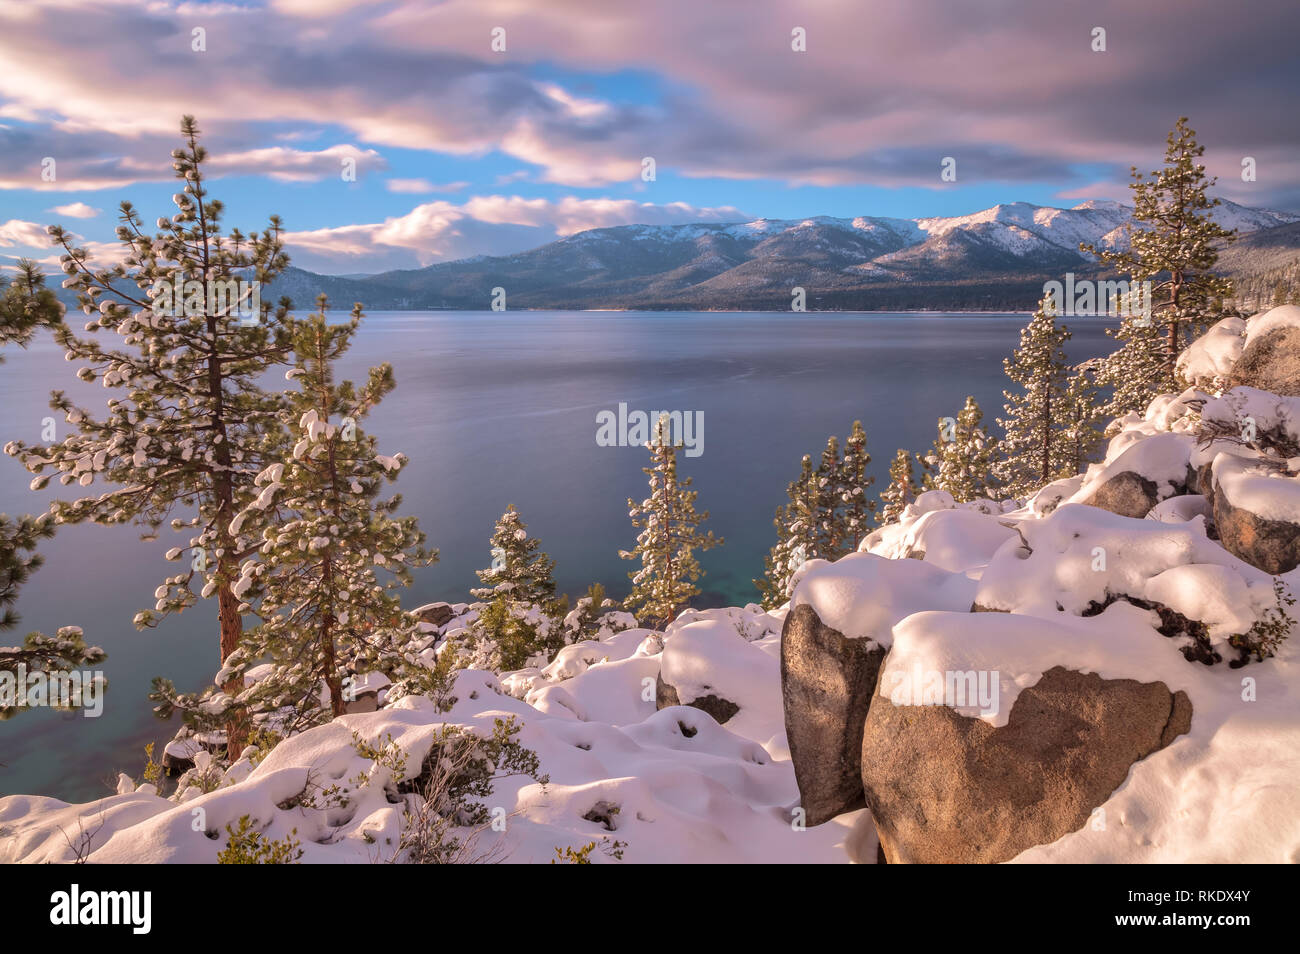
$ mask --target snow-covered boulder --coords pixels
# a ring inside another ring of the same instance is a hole
[[[880,664],[892,640],[892,627],[900,620],[922,609],[967,610],[975,586],[966,576],[918,560],[888,559],[873,553],[855,553],[834,562],[809,561],[795,586],[781,640],[781,681],[785,729],[807,825],[817,825],[862,805],[860,758],[863,728]],[[946,515],[959,515],[1000,530],[994,518],[970,511],[926,510],[917,517],[919,522]],[[983,550],[988,531],[963,520],[978,552]]]
[[[1081,828],[1124,781],[1134,763],[1169,745],[1192,727],[1192,706],[1185,691],[1172,692],[1163,682],[1103,678],[1095,673],[1058,665],[1039,673],[1006,704],[995,701],[983,717],[961,713],[950,697],[945,705],[945,676],[975,676],[966,686],[1024,679],[1024,668],[1041,666],[1053,649],[1038,650],[1036,663],[997,650],[977,664],[1011,668],[983,672],[943,657],[955,634],[974,643],[973,657],[998,644],[1056,646],[1065,634],[1049,621],[1025,617],[972,617],[958,621],[940,612],[914,615],[897,628],[895,647],[883,671],[865,725],[861,763],[865,795],[888,863],[995,863],[1010,860],[1027,848],[1048,844]],[[924,672],[937,674],[934,700],[926,701]],[[967,700],[977,707],[999,693],[990,692],[980,701],[978,688]],[[1062,648],[1060,657],[1079,667],[1070,650]]]
[[[731,608],[684,613],[665,630],[659,677],[656,684],[656,705],[658,709],[687,705],[706,712],[722,725],[740,719],[750,737],[776,735],[782,723],[779,692],[770,691],[779,684],[779,626],[774,618],[755,607],[751,613]]]
[[[1261,460],[1253,462],[1236,455],[1219,454],[1212,464],[1213,503],[1214,519],[1222,545],[1234,555],[1267,573],[1283,574],[1300,566],[1300,475],[1281,462]]]
[[[1286,396],[1300,396],[1300,305],[1283,305],[1248,320],[1243,350],[1233,366],[1227,382],[1233,385],[1246,385]]]
[[[1071,499],[1127,517],[1142,518],[1162,500],[1188,492],[1195,480],[1196,474],[1189,466],[1194,440],[1189,434],[1173,432],[1158,433],[1131,440],[1132,431],[1125,431],[1113,439],[1105,461],[1090,468],[1081,486]]]
[[[843,813],[864,807],[861,768],[862,734],[885,648],[870,638],[850,638],[823,623],[812,606],[806,603],[794,607],[786,617],[781,646],[781,679],[787,739],[807,825],[819,825]]]
[[[1231,316],[1218,322],[1188,346],[1179,356],[1177,362],[1178,372],[1188,381],[1197,385],[1212,387],[1226,380],[1244,351],[1247,322],[1239,317]]]

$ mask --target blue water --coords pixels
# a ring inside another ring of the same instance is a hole
[[[629,564],[616,554],[634,543],[626,499],[645,495],[645,450],[596,445],[596,414],[605,409],[703,411],[703,455],[681,461],[725,546],[703,554],[702,606],[750,602],[773,536],[772,516],[804,453],[820,454],[829,433],[844,438],[855,418],[864,421],[879,491],[896,448],[926,449],[940,417],[956,414],[968,393],[978,398],[990,426],[1001,409],[1002,360],[1012,352],[1027,316],[832,314],[390,312],[368,315],[342,370],[358,380],[372,363],[391,361],[399,386],[366,423],[385,453],[404,452],[411,460],[398,484],[406,513],[416,515],[442,560],[417,575],[408,603],[465,600],[476,569],[490,565],[488,541],[496,517],[512,502],[555,561],[558,588],[575,598],[599,580],[617,597],[626,593]],[[39,793],[77,801],[105,795],[118,770],[139,777],[145,742],[169,738],[173,730],[153,717],[146,695],[151,677],[165,674],[183,688],[196,688],[218,668],[216,606],[204,603],[152,631],[137,633],[130,621],[174,566],[161,558],[177,537],[164,528],[159,541],[141,542],[132,528],[68,527],[42,549],[47,563],[25,588],[17,605],[24,624],[0,639],[16,643],[26,631],[75,624],[110,654],[103,668],[111,683],[101,718],[32,710],[0,725],[0,793]],[[48,335],[25,352],[10,348],[0,369],[1,440],[38,440],[50,388],[65,389],[82,405],[99,410],[113,392],[80,383]],[[29,476],[13,459],[0,457],[0,512],[39,512],[45,496],[28,492]],[[1111,350],[1101,319],[1077,319],[1069,357],[1080,362]]]

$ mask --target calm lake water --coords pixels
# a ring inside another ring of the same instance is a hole
[[[491,564],[488,542],[496,517],[512,502],[556,563],[558,589],[576,599],[593,580],[603,582],[615,597],[625,595],[630,564],[616,554],[635,543],[626,498],[645,496],[645,450],[596,445],[596,414],[606,409],[703,411],[703,455],[681,461],[725,546],[704,553],[701,606],[743,604],[757,598],[752,584],[773,541],[772,516],[804,453],[820,454],[829,433],[845,438],[855,418],[864,422],[878,492],[896,448],[925,449],[933,440],[937,418],[956,414],[968,393],[976,396],[990,425],[1001,410],[1002,360],[1013,351],[1026,316],[916,314],[526,313],[389,312],[368,315],[342,370],[358,381],[368,366],[390,360],[399,386],[366,423],[385,453],[404,452],[411,460],[397,487],[442,560],[417,575],[408,603],[466,600],[477,569]],[[47,562],[21,592],[19,630],[0,637],[11,644],[28,631],[76,624],[109,653],[103,668],[111,684],[101,718],[30,710],[0,725],[0,794],[33,793],[79,801],[107,794],[118,770],[139,777],[145,742],[166,740],[175,730],[153,718],[146,695],[152,677],[165,674],[183,688],[198,688],[218,667],[216,609],[203,604],[149,632],[135,632],[131,617],[153,603],[152,591],[173,568],[161,555],[180,538],[166,529],[155,542],[142,542],[132,528],[67,527],[42,549]],[[11,347],[0,370],[1,444],[12,439],[38,440],[51,388],[65,389],[81,404],[100,411],[111,392],[77,382],[61,352],[46,335],[25,352]],[[28,491],[29,476],[12,458],[0,457],[0,512],[40,512],[46,496]],[[1110,351],[1106,320],[1075,319],[1069,357],[1078,362]]]

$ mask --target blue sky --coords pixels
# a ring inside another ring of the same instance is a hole
[[[483,254],[508,254],[586,228],[620,224],[869,215],[912,217],[964,215],[1004,201],[1069,206],[1089,198],[1124,199],[1129,166],[1155,167],[1169,126],[1185,113],[1199,131],[1221,195],[1245,204],[1300,211],[1300,170],[1291,96],[1297,84],[1295,4],[1260,0],[1246,17],[1205,0],[1063,3],[873,0],[869,3],[668,0],[649,6],[553,0],[532,10],[509,0],[275,0],[218,3],[119,0],[0,3],[0,267],[23,255],[51,261],[42,227],[60,221],[110,260],[115,207],[129,199],[151,219],[172,212],[169,156],[183,112],[198,116],[211,156],[212,193],[228,205],[228,224],[257,229],[272,211],[285,218],[294,263],[328,273],[369,272]],[[1246,155],[1257,160],[1259,180],[1243,183],[1238,170]],[[939,180],[944,156],[957,159],[957,182]],[[640,179],[642,156],[656,158],[656,181]],[[54,182],[40,177],[48,157],[57,162]],[[346,181],[339,170],[355,160],[357,181]],[[505,30],[505,51],[492,48],[495,29]]]

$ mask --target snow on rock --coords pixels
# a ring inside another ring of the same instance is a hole
[[[1300,328],[1300,305],[1281,305],[1247,320],[1244,347],[1248,347],[1257,340],[1273,332],[1286,328]]]
[[[965,612],[971,607],[977,584],[961,573],[952,572],[919,560],[886,558],[873,553],[854,553],[834,562],[810,561],[796,585],[790,606],[810,605],[824,624],[851,638],[867,638],[888,649],[892,641],[892,627],[903,618],[922,610],[949,610]],[[996,522],[990,517],[981,517],[991,523]]]
[[[1241,355],[1246,343],[1247,322],[1239,317],[1231,316],[1216,323],[1181,353],[1177,362],[1177,369],[1184,378],[1195,383],[1211,385],[1226,378]]]
[[[1032,616],[1049,617],[1062,613],[1078,616],[1113,597],[1124,596],[1159,602],[1192,620],[1207,623],[1211,643],[1222,647],[1228,637],[1244,631],[1274,599],[1271,577],[1227,552],[1205,534],[1203,516],[1178,524],[1128,518],[1079,504],[1065,504],[1044,520],[1024,520],[1019,526],[1030,551],[1010,542],[1000,550],[981,577],[975,601],[985,608]],[[1204,581],[1208,572],[1229,593],[1241,612],[1228,617],[1219,610],[1225,592],[1205,591],[1192,584],[1196,574],[1160,579],[1169,570],[1193,566],[1215,568],[1197,572]]]

